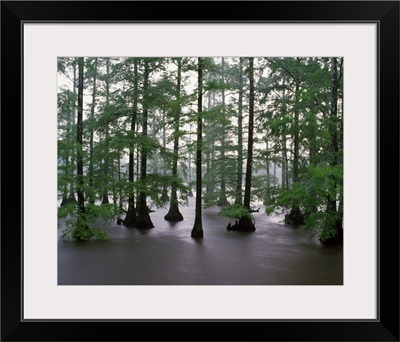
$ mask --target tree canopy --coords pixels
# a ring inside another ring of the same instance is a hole
[[[186,204],[194,189],[196,198],[196,221],[191,236],[202,238],[201,209],[219,205],[221,214],[239,220],[249,220],[253,231],[257,225],[250,213],[263,205],[266,215],[283,214],[286,223],[305,230],[325,243],[343,243],[343,59],[336,57],[156,57],[59,57],[58,62],[58,189],[60,223],[64,222],[65,235],[80,239],[96,238],[90,227],[93,218],[99,217],[140,229],[152,228],[151,213],[159,207],[170,208],[164,220],[175,221],[185,220],[178,208]]]

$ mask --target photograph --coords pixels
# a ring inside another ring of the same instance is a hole
[[[399,191],[399,1],[385,1],[125,1],[79,1],[75,2],[6,0],[1,2],[1,116],[2,138],[1,298],[0,341],[399,341]],[[17,193],[17,201],[7,199],[10,193]],[[386,196],[384,190],[394,191],[395,196]]]
[[[78,57],[57,58],[57,89],[58,133],[57,137],[58,185],[57,191],[58,235],[58,285],[343,285],[343,80],[344,60],[341,56],[319,57]]]

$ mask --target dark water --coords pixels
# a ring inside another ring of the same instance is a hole
[[[106,226],[111,239],[107,241],[75,242],[58,240],[58,285],[65,285],[343,285],[343,247],[322,247],[318,240],[310,239],[292,227],[279,223],[279,218],[268,218],[260,208],[260,213],[254,213],[256,224],[256,232],[246,233],[227,231],[226,226],[230,220],[218,215],[218,207],[203,211],[203,221],[204,239],[194,240],[190,235],[194,220],[194,198],[190,198],[192,205],[181,209],[185,221],[171,224],[163,219],[168,209],[157,209],[151,216],[155,228],[143,231],[113,224]]]

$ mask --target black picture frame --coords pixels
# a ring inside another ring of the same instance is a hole
[[[399,341],[399,204],[398,200],[399,176],[399,1],[393,1],[215,1],[211,2],[181,1],[81,1],[77,2],[63,1],[2,1],[1,6],[1,126],[2,132],[1,159],[2,163],[1,228],[1,341],[217,341]],[[59,22],[63,21],[82,22],[136,21],[153,22],[275,22],[348,22],[353,23],[376,22],[379,28],[378,47],[378,165],[378,220],[377,224],[379,260],[378,295],[378,320],[372,320],[202,320],[152,320],[144,321],[92,320],[70,321],[42,320],[26,322],[22,320],[22,233],[23,211],[22,204],[23,192],[22,171],[23,106],[21,90],[22,78],[22,23],[27,22]],[[9,194],[17,194],[17,200]],[[393,194],[385,192],[390,188]]]

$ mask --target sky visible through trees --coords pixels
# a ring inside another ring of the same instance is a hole
[[[152,215],[157,215],[157,208],[167,208],[166,221],[178,222],[186,219],[181,212],[191,196],[195,197],[195,218],[191,235],[195,239],[207,238],[207,227],[202,226],[202,211],[217,205],[220,214],[233,219],[226,229],[253,232],[258,228],[252,213],[261,209],[264,215],[283,214],[285,223],[308,232],[325,244],[343,244],[343,59],[339,57],[132,57],[59,57],[58,62],[58,215],[64,238],[81,240],[107,239],[106,231],[94,228],[93,222],[97,219],[115,222],[127,228],[140,229],[158,229],[152,222]]]

